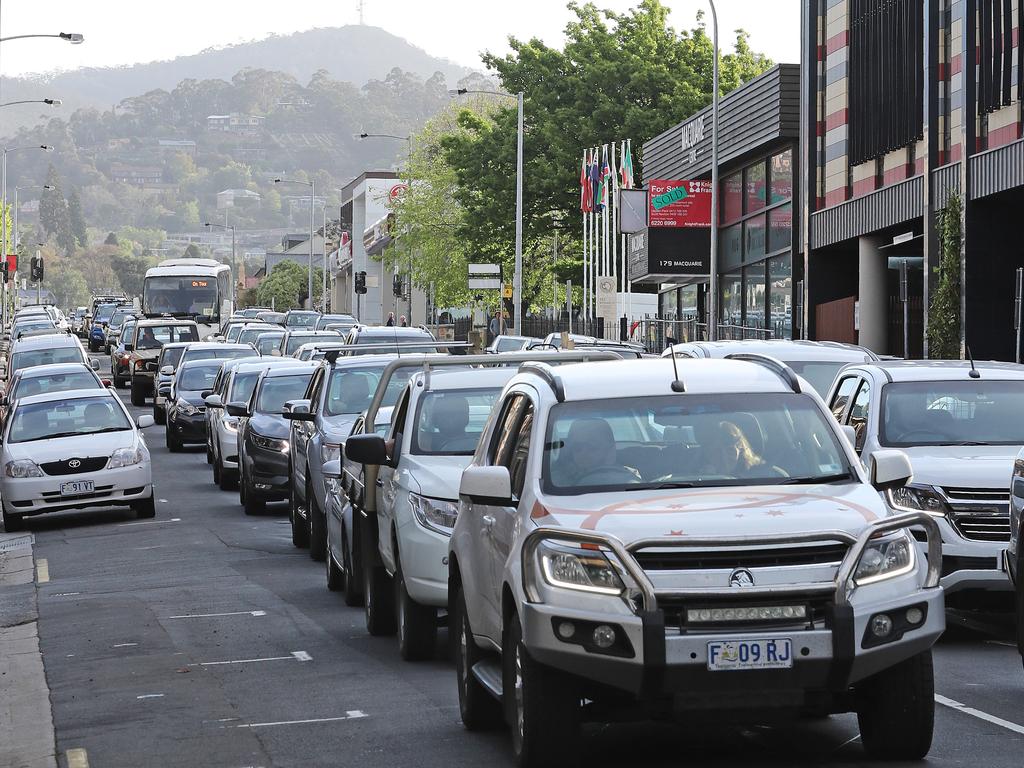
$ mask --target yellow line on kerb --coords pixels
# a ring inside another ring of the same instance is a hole
[[[65,754],[68,768],[89,768],[89,763],[86,750],[82,748],[69,749]]]
[[[45,559],[38,559],[36,567],[36,579],[37,583],[44,583],[49,581],[48,561]]]

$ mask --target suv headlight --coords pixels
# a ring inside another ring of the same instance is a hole
[[[432,498],[410,492],[409,499],[416,520],[425,528],[446,535],[451,535],[456,519],[458,507],[456,502]]]
[[[904,531],[894,537],[881,539],[869,542],[862,555],[853,578],[859,586],[909,573],[914,568],[916,547],[912,538]]]
[[[904,511],[921,511],[938,516],[943,516],[946,511],[946,505],[942,496],[931,486],[911,484],[900,488],[888,490],[886,494],[888,503],[892,508]]]
[[[224,418],[221,423],[226,431],[233,433],[237,433],[238,427],[238,417],[229,416]]]
[[[289,442],[286,440],[263,436],[255,433],[251,433],[252,441],[258,447],[267,450],[275,451],[283,453],[288,453],[289,449]]]
[[[178,405],[178,411],[185,416],[191,416],[196,414],[200,411],[197,407],[185,401],[181,401]]]
[[[338,461],[342,458],[341,445],[339,444],[323,443],[321,447],[321,460],[323,464],[331,461]]]
[[[5,467],[5,473],[8,477],[15,478],[25,478],[42,477],[43,473],[40,467],[33,461],[29,459],[22,459],[8,462]]]
[[[108,463],[107,468],[110,469],[130,466],[142,462],[143,458],[143,453],[141,447],[133,448],[121,448],[114,451]]]
[[[622,594],[625,587],[614,567],[601,551],[590,551],[558,544],[551,541],[542,541],[537,548],[541,571],[546,581],[553,586],[585,592],[617,596]]]

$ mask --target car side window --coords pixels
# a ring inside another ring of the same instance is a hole
[[[410,390],[407,388],[403,393],[398,403],[395,408],[389,438],[396,440],[395,450],[396,454],[401,447],[397,444],[398,437],[404,432],[405,423],[410,399]]]
[[[501,465],[508,466],[512,450],[514,446],[517,428],[524,409],[528,405],[527,397],[517,393],[509,397],[504,406],[494,434],[491,453],[491,463],[496,466]]]
[[[511,486],[512,494],[515,499],[521,498],[526,476],[530,442],[534,417],[533,405],[523,397],[521,399],[526,405],[516,433],[515,441],[511,451],[508,464],[511,480]]]
[[[320,394],[323,388],[324,374],[324,368],[319,368],[314,374],[307,389],[306,398],[310,400],[310,404],[309,408],[310,412],[315,413],[319,410],[319,406]]]
[[[849,413],[848,422],[856,430],[856,438],[855,447],[858,452],[862,450],[867,436],[867,427],[871,398],[871,386],[867,380],[862,380],[855,397]]]
[[[834,417],[841,423],[848,404],[858,381],[858,377],[853,376],[849,376],[842,379],[838,388],[830,404],[830,409]]]

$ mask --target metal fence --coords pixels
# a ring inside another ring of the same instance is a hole
[[[640,341],[649,353],[660,353],[670,344],[670,339],[677,343],[704,341],[708,339],[707,323],[699,322],[697,316],[692,316],[674,320],[647,317],[641,320],[631,336],[631,340]],[[717,328],[718,340],[771,339],[773,334],[771,329],[744,326],[729,324],[719,324]],[[639,340],[635,337],[639,332]]]

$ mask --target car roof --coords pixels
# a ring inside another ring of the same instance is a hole
[[[105,388],[98,389],[83,389],[51,392],[38,394],[18,399],[17,405],[20,406],[53,401],[59,401],[86,398],[106,397],[115,400],[119,399],[109,390]]]
[[[313,330],[295,329],[286,331],[290,337],[308,335],[306,336],[321,337],[333,337],[342,338],[342,336],[335,331],[319,330]]]
[[[270,357],[265,357],[259,362],[250,361],[246,358],[242,358],[245,362],[231,367],[234,372],[250,372],[257,371],[261,372],[273,368],[293,367],[306,365],[306,361],[301,361],[294,358]]]
[[[442,390],[447,391],[454,390],[488,388],[501,388],[519,372],[514,366],[504,367],[463,368],[449,369],[432,369],[429,374],[430,380],[429,391]],[[421,371],[417,371],[408,381],[422,382],[426,375]]]
[[[673,394],[671,386],[676,377],[672,360],[668,358],[646,358],[628,360],[576,363],[552,367],[542,364],[532,364],[521,368],[514,381],[523,381],[537,387],[539,379],[550,376],[551,380],[560,382],[566,400],[587,400],[620,397],[638,398]],[[713,358],[676,358],[678,373],[687,394],[770,393],[793,392],[782,375],[769,366],[754,362]]]
[[[339,356],[332,367],[335,369],[357,367],[373,367],[386,366],[391,360],[398,359],[398,355],[394,353],[373,353],[362,355],[351,355]],[[317,364],[330,365],[326,360],[319,360]]]
[[[302,361],[292,358],[295,364],[281,366],[279,365],[273,366],[266,371],[264,377],[276,377],[294,375],[300,374],[304,372],[312,373],[317,367],[316,363],[309,361]]]
[[[174,342],[164,344],[160,347],[160,351],[171,349],[185,348],[196,342]]]
[[[411,336],[425,336],[432,337],[429,331],[421,328],[409,326],[404,327],[400,326],[355,326],[352,330],[355,334],[360,335],[387,336],[393,334]]]
[[[55,363],[20,369],[15,375],[22,379],[81,372],[95,373],[92,369],[83,363]]]
[[[782,360],[805,361],[869,362],[878,360],[877,355],[867,348],[857,345],[838,342],[780,339],[752,340],[725,340],[713,342],[704,341],[675,344],[671,348],[678,354],[692,353],[698,349],[705,357],[722,357],[733,354],[765,354]],[[667,349],[663,354],[669,354]]]
[[[884,361],[862,366],[855,366],[859,369],[868,369],[875,368],[885,373],[887,378],[893,382],[916,381],[931,381],[968,380],[972,366],[971,361],[951,360],[903,360],[899,361]],[[981,374],[979,381],[992,380],[1024,380],[1024,365],[995,361],[978,361],[972,365]]]
[[[144,318],[139,321],[139,325],[154,326],[193,326],[197,325],[195,321],[179,318],[168,317],[166,318]]]
[[[82,347],[76,336],[67,333],[61,332],[37,336],[33,336],[16,339],[11,346],[11,352],[50,348],[73,347]]]
[[[179,373],[183,370],[187,368],[189,369],[207,366],[212,367],[219,367],[223,365],[225,361],[223,359],[215,358],[204,358],[202,359],[187,361],[177,369]]]
[[[229,342],[188,342],[189,348],[200,349],[251,349],[251,345],[243,343]]]

